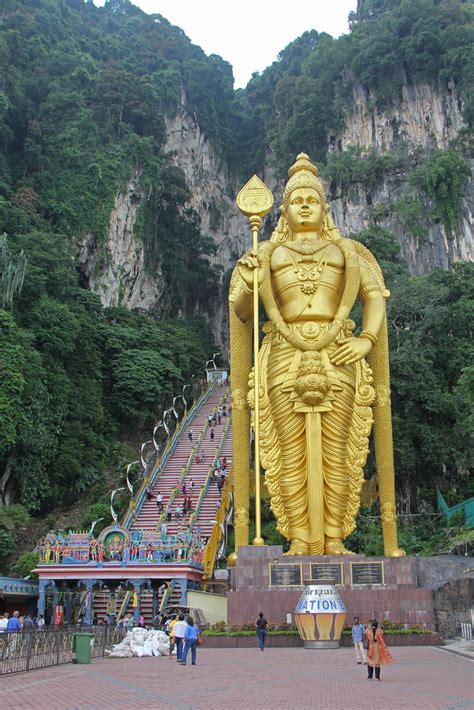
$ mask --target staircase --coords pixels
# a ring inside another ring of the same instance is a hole
[[[217,408],[227,397],[227,388],[216,386],[191,422],[184,425],[175,448],[153,486],[153,499],[149,501],[145,499],[141,506],[137,506],[136,518],[130,524],[130,531],[143,531],[143,540],[147,541],[153,537],[157,538],[163,514],[157,510],[156,495],[161,492],[163,511],[171,510],[171,519],[167,524],[167,537],[188,531],[192,522],[194,532],[199,528],[201,540],[205,541],[211,535],[220,501],[220,496],[216,482],[208,484],[209,475],[212,470],[218,448],[225,434],[220,453],[220,458],[226,457],[228,472],[231,465],[231,432],[229,416],[221,418],[221,422],[212,427],[215,438],[211,439],[208,418],[216,413]],[[105,589],[94,593],[93,612],[101,621],[106,617],[109,592]],[[153,624],[153,596],[151,591],[144,589],[141,594],[141,612],[147,625]],[[201,503],[195,516],[186,515],[178,520],[174,514],[177,505],[183,507],[184,497],[181,491],[182,483],[186,483],[186,497],[191,496],[192,510],[196,511],[201,496]],[[166,604],[167,611],[181,604],[181,590],[177,583]],[[125,589],[116,593],[116,614],[120,611],[126,593]],[[133,613],[132,594],[128,603],[122,614]],[[204,463],[197,463],[196,454],[204,454]],[[157,601],[157,610],[159,610],[163,595],[160,591]],[[192,440],[188,436],[192,429]],[[191,480],[195,485],[190,488]],[[163,579],[163,583],[170,580]]]
[[[194,511],[201,491],[201,487],[205,485],[214,457],[227,421],[227,417],[222,417],[221,422],[214,427],[214,441],[210,437],[210,428],[208,424],[208,416],[213,414],[227,392],[225,388],[217,387],[191,423],[185,427],[173,454],[168,461],[152,490],[155,497],[159,492],[163,497],[163,510],[169,508],[172,514],[171,519],[167,524],[167,535],[175,535],[181,530],[186,530],[189,525],[189,514],[180,520],[175,517],[174,513],[178,505],[182,507],[184,500],[181,490],[180,479],[184,468],[188,463],[191,452],[195,450],[186,475],[183,480],[187,488],[186,497],[190,496]],[[215,518],[216,508],[219,497],[216,483],[211,485],[203,500],[197,521],[201,531],[201,536],[205,537],[209,535],[213,525],[210,521]],[[132,525],[130,530],[157,531],[162,515],[158,510],[155,498],[149,501],[145,500]],[[230,465],[231,447],[231,435],[227,434],[221,456],[226,456],[228,466]],[[205,455],[204,463],[197,463],[195,457],[197,453]],[[202,431],[206,432],[200,444],[196,446],[199,435]],[[188,434],[192,429],[193,437],[191,441]],[[194,482],[194,488],[190,488],[190,481]],[[179,493],[175,495],[175,488],[179,488]]]
[[[107,616],[107,608],[109,597],[109,592],[105,591],[94,592],[93,605],[93,615],[101,622],[105,620]],[[141,594],[140,604],[141,614],[143,615],[145,625],[149,626],[153,624],[153,597],[151,591],[144,589]],[[169,610],[180,605],[181,591],[179,584],[177,584],[169,597],[166,607]],[[116,614],[120,609],[126,592],[116,592]],[[133,614],[134,610],[132,603],[133,595],[130,595],[130,599],[128,604],[123,613],[122,618],[126,614]],[[158,597],[157,611],[159,608],[162,597],[161,592]]]
[[[221,497],[216,483],[211,483],[207,493],[203,499],[200,511],[196,519],[195,527],[197,524],[200,529],[202,538],[206,539],[211,535],[218,508],[220,504]],[[224,456],[227,460],[227,475],[228,475],[232,458],[232,435],[231,426],[229,426],[222,447],[220,455],[221,461]],[[206,437],[202,443],[201,450],[206,454],[206,460],[214,460],[215,451],[215,447],[209,439],[209,435],[206,433]],[[216,439],[221,439],[222,431],[226,424],[226,417],[223,417],[221,426],[215,427],[216,433]],[[199,480],[205,481],[205,477]],[[198,473],[195,475],[197,480]]]

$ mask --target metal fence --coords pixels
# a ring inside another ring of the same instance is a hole
[[[94,638],[92,649],[92,658],[105,657],[105,650],[120,642],[127,632],[112,626],[97,627],[67,626],[69,627],[25,630],[17,633],[8,632],[0,633],[0,676],[18,672],[28,671],[72,662],[74,657],[73,649],[73,638],[75,632],[89,632],[93,634]]]

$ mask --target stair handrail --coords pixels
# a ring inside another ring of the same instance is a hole
[[[145,477],[136,495],[130,502],[128,508],[123,517],[123,527],[128,529],[141,511],[145,497],[146,488],[150,485],[154,486],[156,484],[158,477],[163,471],[171,455],[174,451],[178,442],[181,438],[185,426],[192,421],[202,408],[207,401],[217,385],[217,381],[212,381],[191,408],[184,416],[180,426],[176,429],[161,455],[156,461],[150,474]]]
[[[209,427],[209,421],[206,420],[199,434],[195,444],[191,451],[187,461],[183,467],[180,475],[178,479],[177,484],[169,497],[168,502],[164,510],[165,517],[167,516],[178,494],[179,489],[188,473],[194,459]],[[192,526],[195,516],[193,512],[189,519],[188,530],[189,534],[192,530]],[[223,403],[225,395],[222,395],[214,408],[213,413]],[[222,436],[221,441],[218,445],[214,459],[214,463],[218,455],[218,452],[222,446]],[[210,470],[213,470],[214,466],[212,465],[208,471],[208,476],[204,485],[205,487],[210,475]],[[230,418],[229,418],[224,429],[223,436],[226,429],[228,429]],[[201,493],[198,499],[198,503],[195,509],[201,500],[202,488],[201,489]]]
[[[216,449],[212,464],[208,467],[208,474],[204,484],[201,488],[201,491],[196,506],[195,510],[191,515],[188,530],[192,532],[195,522],[199,516],[203,500],[208,491],[212,474],[215,468],[216,461],[221,455],[223,445],[227,436],[231,421],[230,415],[227,419],[226,424],[221,435],[221,438]]]
[[[159,607],[159,613],[161,613],[165,610],[169,600],[173,592],[176,585],[176,580],[170,580],[172,581],[166,582],[167,588],[164,593]]]
[[[131,596],[132,592],[128,590],[125,594],[121,605],[115,620],[115,623],[118,624],[121,619],[124,615],[130,601]]]
[[[230,507],[232,498],[231,495],[232,486],[233,468],[231,467],[225,484],[222,493],[221,503],[219,508],[215,517],[216,521],[213,527],[211,534],[204,550],[203,560],[204,570],[202,580],[204,584],[212,578],[215,565],[217,552],[223,533],[223,529]]]

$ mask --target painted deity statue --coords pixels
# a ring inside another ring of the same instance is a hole
[[[248,543],[249,455],[249,412],[253,407],[254,385],[251,367],[251,334],[254,269],[258,268],[259,297],[267,316],[259,357],[260,460],[265,472],[265,482],[278,529],[290,542],[289,555],[349,554],[342,541],[354,530],[359,506],[370,432],[375,418],[374,439],[386,556],[404,555],[397,543],[390,406],[385,299],[388,295],[380,268],[372,254],[359,242],[341,237],[330,216],[327,201],[315,167],[303,152],[289,171],[289,179],[284,190],[279,221],[269,241],[260,242],[257,252],[250,251],[238,261],[232,277],[229,296],[230,305],[236,546]],[[356,335],[354,322],[349,316],[358,298],[362,305],[362,330]]]

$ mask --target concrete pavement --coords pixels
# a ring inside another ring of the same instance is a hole
[[[394,663],[382,669],[382,682],[367,680],[365,666],[356,665],[353,649],[340,649],[336,651],[310,651],[295,648],[267,649],[263,653],[256,649],[198,649],[198,665],[182,667],[167,658],[99,659],[88,665],[68,665],[0,678],[0,707],[5,708],[45,710],[159,710],[164,707],[185,710],[232,710],[236,709],[283,710],[366,710],[372,707],[414,710],[474,710],[474,663],[469,659],[432,647],[406,648],[392,648]]]

